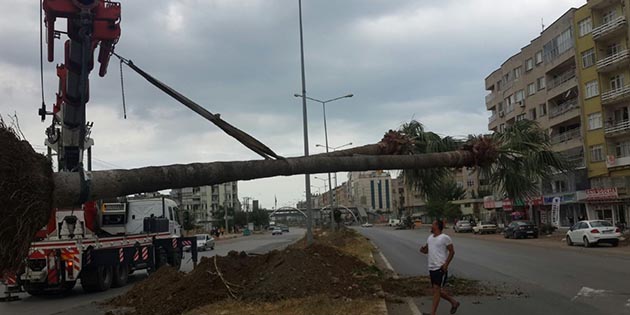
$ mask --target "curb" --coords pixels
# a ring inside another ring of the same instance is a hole
[[[374,250],[378,252],[381,258],[385,263],[387,268],[391,271],[395,278],[398,278],[398,274],[394,272],[394,271],[391,266],[391,265],[386,259],[372,240],[369,240]],[[381,298],[377,307],[378,311],[382,314],[386,315],[390,314],[388,313],[387,304],[385,298]],[[376,263],[376,258],[375,260],[374,255],[371,251],[370,256],[372,261],[374,265],[378,265]],[[384,295],[384,292],[382,288],[381,287],[381,291]]]

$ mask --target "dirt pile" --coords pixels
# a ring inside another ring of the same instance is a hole
[[[263,255],[249,256],[244,253],[231,252],[227,257],[203,258],[198,266],[189,274],[183,274],[169,268],[163,268],[133,288],[127,293],[112,300],[108,304],[115,306],[136,307],[134,314],[142,315],[179,314],[197,307],[234,297],[244,301],[275,301],[324,294],[334,298],[345,297],[351,298],[370,297],[380,290],[380,282],[379,271],[354,257],[345,254],[333,247],[317,244],[306,247],[293,246],[281,251],[274,251]]]
[[[38,230],[47,223],[52,204],[52,197],[53,185],[51,164],[44,156],[35,152],[27,141],[20,140],[16,131],[5,124],[0,117],[0,227],[0,275],[5,271],[13,271],[17,269],[23,258],[27,256],[30,243]]]

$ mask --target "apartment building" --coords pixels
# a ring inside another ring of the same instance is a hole
[[[569,226],[579,217],[585,215],[585,203],[578,201],[576,191],[589,188],[584,161],[584,138],[581,114],[580,88],[577,80],[574,15],[578,9],[571,8],[563,15],[517,53],[508,59],[485,79],[485,86],[488,93],[486,97],[486,108],[491,112],[488,127],[492,131],[502,131],[517,121],[527,119],[536,121],[550,136],[553,150],[563,154],[577,165],[577,170],[570,174],[557,174],[551,181],[540,183],[540,195],[527,201],[512,201],[501,196],[494,196],[495,202],[486,204],[496,208],[488,210],[497,212],[492,217],[500,222],[506,222],[513,216],[525,217],[538,222],[551,223],[551,205],[554,200],[559,200],[560,207],[557,225]]]
[[[378,171],[367,171],[365,172],[352,172],[348,173],[348,183],[350,191],[350,199],[353,207],[359,207],[371,209],[375,211],[389,212],[393,210],[392,204],[391,183],[391,177],[388,172]]]
[[[182,210],[189,210],[192,214],[196,222],[207,222],[212,220],[212,213],[220,208],[225,207],[240,210],[240,203],[238,197],[238,186],[237,182],[230,182],[211,186],[192,187],[180,189],[175,189],[171,190],[170,195],[180,206]]]
[[[605,219],[615,223],[621,222],[626,223],[630,217],[630,119],[629,115],[630,99],[630,54],[628,50],[629,27],[628,23],[630,4],[628,0],[590,0],[575,12],[574,25],[576,37],[576,49],[578,68],[579,85],[583,92],[580,96],[580,100],[583,105],[582,120],[585,131],[584,143],[587,155],[588,176],[592,189],[586,191],[579,196],[586,204],[589,219]]]
[[[462,215],[471,215],[477,218],[480,218],[481,210],[483,206],[483,196],[491,195],[492,191],[487,184],[483,186],[480,183],[480,176],[475,168],[462,167],[454,170],[453,175],[454,180],[459,187],[465,190],[465,194],[462,199],[453,201],[453,204],[459,205]]]

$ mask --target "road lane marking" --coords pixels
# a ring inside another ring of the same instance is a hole
[[[380,250],[379,253],[379,254],[381,258],[384,262],[387,268],[391,271],[392,271],[393,275],[392,277],[395,279],[399,279],[399,275],[395,272],[392,266],[385,256],[383,254]]]
[[[412,315],[422,315],[424,314],[420,311],[415,303],[412,298],[407,298],[406,300]]]

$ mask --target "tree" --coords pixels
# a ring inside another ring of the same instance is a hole
[[[219,206],[217,210],[213,212],[212,216],[215,221],[219,222],[217,226],[224,227],[227,231],[229,226],[234,226],[234,222],[235,218],[234,209],[232,208],[227,208],[228,222],[228,227],[225,226],[225,211],[223,206]]]
[[[250,216],[251,220],[251,222],[257,227],[265,227],[269,225],[269,218],[268,211],[264,209],[258,209],[253,211],[252,212]]]
[[[183,213],[183,222],[182,226],[185,231],[189,231],[194,229],[193,219],[189,211],[188,210],[184,210]]]
[[[435,190],[431,194],[427,195],[427,204],[426,204],[428,215],[433,219],[440,219],[445,218],[449,220],[453,220],[462,216],[460,207],[457,205],[452,203],[453,200],[458,200],[464,198],[466,191],[451,179],[446,179],[441,181],[435,186]]]
[[[247,224],[247,213],[243,212],[244,211],[239,211],[234,214],[234,224],[238,226],[246,226]]]

